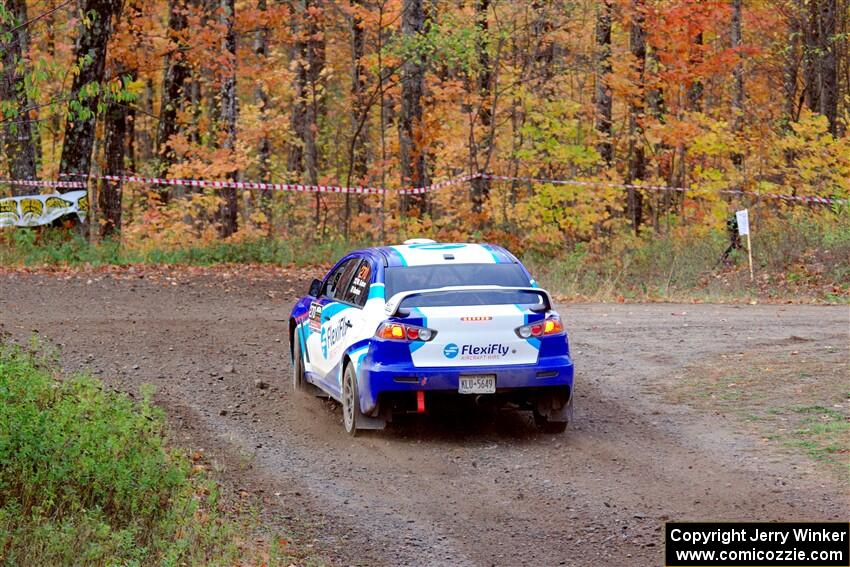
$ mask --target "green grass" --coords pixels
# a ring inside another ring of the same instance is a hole
[[[850,301],[850,213],[844,212],[839,215],[825,212],[821,215],[792,214],[766,219],[753,232],[753,250],[756,281],[750,282],[745,249],[733,251],[725,263],[721,258],[730,241],[725,231],[696,226],[677,226],[668,236],[649,230],[638,235],[622,234],[606,242],[578,243],[556,258],[529,252],[524,259],[546,289],[560,295],[605,300],[622,297],[631,300],[681,299],[741,300],[759,297],[796,298],[808,295],[828,302],[841,303]]]
[[[816,343],[800,346],[800,355],[790,356],[784,351],[768,351],[748,353],[740,359],[708,359],[689,369],[681,377],[672,377],[658,390],[668,401],[686,404],[709,413],[726,415],[738,420],[742,428],[800,455],[804,455],[818,462],[827,470],[836,472],[843,483],[850,482],[850,392],[846,391],[847,360],[843,353],[826,349]]]
[[[93,245],[77,234],[63,229],[45,229],[39,232],[31,230],[17,230],[0,233],[0,266],[92,266],[146,264],[206,266],[233,263],[249,264],[304,265],[322,264],[334,261],[354,246],[339,239],[329,239],[316,242],[263,238],[234,242],[220,242],[204,246],[188,246],[164,250],[156,249],[145,252],[129,250],[118,241],[108,239]]]
[[[764,218],[754,228],[753,241],[756,282],[750,281],[745,250],[734,250],[724,263],[721,258],[729,242],[726,230],[712,229],[699,224],[672,226],[668,232],[660,234],[648,229],[637,236],[625,231],[590,242],[573,243],[558,253],[521,249],[526,244],[514,238],[517,252],[544,287],[559,296],[603,300],[749,300],[762,297],[785,299],[811,298],[832,303],[850,303],[850,212],[794,211]],[[75,233],[59,229],[37,230],[13,230],[0,232],[0,266],[89,266],[149,264],[205,266],[230,264],[316,265],[332,263],[352,249],[379,244],[365,239],[348,241],[332,234],[321,238],[257,237],[240,241],[217,242],[201,246],[192,244],[142,252],[110,239],[92,245]]]
[[[149,390],[138,403],[124,395],[106,391],[101,383],[81,373],[58,380],[55,361],[44,355],[42,349],[0,344],[0,563],[13,565],[228,565],[251,560],[259,552],[268,564],[284,561],[283,554],[274,544],[267,550],[244,544],[246,526],[222,512],[217,485],[194,467],[187,455],[166,445],[164,415],[152,404]]]

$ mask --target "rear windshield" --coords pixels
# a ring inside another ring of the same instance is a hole
[[[404,299],[399,306],[403,308],[424,307],[469,306],[486,305],[502,305],[511,304],[523,306],[537,306],[543,304],[543,299],[541,295],[532,291],[510,290],[464,290],[462,291],[454,291],[436,292],[411,296]]]
[[[518,264],[442,264],[436,265],[385,268],[386,298],[392,297],[396,293],[413,290],[438,288],[451,286],[494,285],[509,287],[530,287],[530,281]]]

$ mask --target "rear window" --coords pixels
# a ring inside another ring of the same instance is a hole
[[[419,295],[410,296],[404,299],[399,306],[403,308],[426,307],[467,306],[492,305],[504,305],[511,304],[523,306],[537,306],[543,304],[542,292],[538,293],[532,291],[512,290],[465,290],[461,291],[455,291],[435,292]]]
[[[423,289],[432,289],[451,286],[487,285],[495,285],[509,287],[530,287],[530,281],[518,264],[442,264],[419,266],[386,268],[385,274],[386,298],[400,292]]]

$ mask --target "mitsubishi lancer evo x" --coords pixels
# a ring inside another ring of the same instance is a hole
[[[352,252],[341,259],[322,280],[313,280],[308,295],[296,302],[290,317],[290,342],[293,361],[293,388],[330,396],[341,403],[345,430],[354,436],[359,429],[380,429],[397,413],[422,413],[449,398],[465,398],[497,406],[510,405],[533,412],[535,422],[544,432],[563,433],[573,413],[573,367],[564,326],[548,293],[540,288],[525,268],[509,251],[494,245],[437,243],[426,239],[413,239],[403,245],[371,248]]]

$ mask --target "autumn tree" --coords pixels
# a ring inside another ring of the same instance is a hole
[[[103,88],[102,84],[106,62],[108,41],[113,29],[113,17],[120,13],[121,3],[108,0],[84,0],[82,12],[83,18],[78,26],[79,32],[74,51],[76,68],[72,84],[59,169],[60,175],[87,176],[90,172],[98,106]]]

